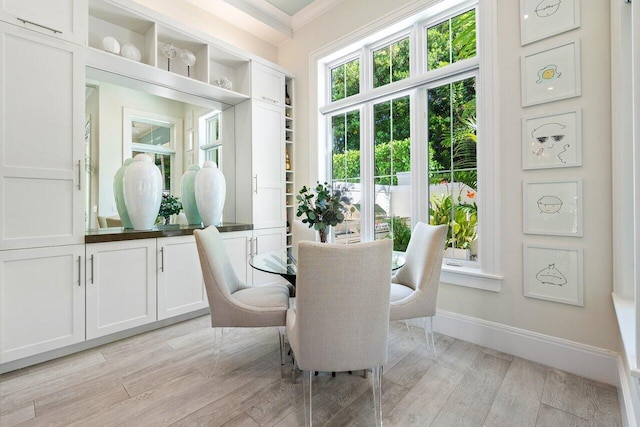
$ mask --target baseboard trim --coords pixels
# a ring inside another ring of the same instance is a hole
[[[513,355],[560,370],[601,382],[620,387],[621,383],[618,364],[620,356],[614,352],[530,331],[438,309],[434,323],[434,330],[439,333]]]

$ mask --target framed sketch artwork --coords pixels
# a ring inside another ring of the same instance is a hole
[[[524,181],[523,186],[523,233],[530,234],[576,236],[582,236],[583,232],[582,207],[582,180],[559,181],[537,182]]]
[[[581,248],[544,247],[535,245],[524,244],[524,295],[531,298],[535,298],[580,306],[584,306],[583,263],[583,252]]]
[[[580,96],[581,92],[580,65],[580,44],[578,39],[567,43],[543,50],[530,53],[522,56],[521,65],[521,75],[522,107],[573,97]]]
[[[581,166],[582,162],[581,127],[581,110],[575,110],[566,112],[525,117],[522,122],[522,161],[524,170],[531,169],[554,168]]]
[[[520,0],[520,7],[521,35],[521,43],[523,46],[532,42],[539,40],[580,27],[580,4],[579,0]]]

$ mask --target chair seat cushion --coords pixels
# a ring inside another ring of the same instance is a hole
[[[413,289],[407,286],[401,284],[395,283],[391,283],[390,298],[390,302],[398,301],[407,297],[415,291]]]
[[[288,307],[289,295],[289,288],[285,285],[270,285],[266,286],[260,286],[244,288],[232,294],[232,298],[243,304],[254,307],[267,308],[281,308],[285,311]]]

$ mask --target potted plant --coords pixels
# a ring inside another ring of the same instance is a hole
[[[303,186],[296,198],[298,202],[297,218],[306,215],[302,220],[303,223],[308,224],[309,228],[313,228],[318,231],[321,242],[326,242],[330,227],[335,226],[344,221],[345,215],[349,210],[346,206],[351,204],[350,198],[340,189],[332,189],[326,182],[322,184],[318,182],[314,189]],[[350,211],[354,211],[353,206]]]
[[[166,225],[170,224],[170,219],[171,215],[178,215],[183,208],[181,202],[178,198],[163,192],[159,212],[156,220],[156,224],[162,224]]]
[[[477,224],[478,220],[476,203],[463,203],[458,196],[458,203],[454,203],[452,195],[448,194],[432,195],[430,202],[429,215],[430,213],[430,225],[436,225],[445,224],[449,226],[445,249],[453,258],[459,258],[470,259],[470,249],[472,244],[477,238]],[[475,197],[475,193],[468,192],[473,196],[467,195],[471,198]],[[461,256],[459,252],[463,253]]]

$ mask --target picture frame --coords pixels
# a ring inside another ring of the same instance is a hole
[[[523,251],[524,267],[524,297],[534,298],[578,306],[584,306],[583,259],[583,248],[557,247],[548,247],[524,243]]]
[[[522,121],[522,170],[552,168],[573,167],[582,166],[582,115],[580,109],[562,112],[524,117]]]
[[[580,40],[575,40],[560,45],[526,54],[521,57],[521,79],[522,103],[523,107],[545,103],[568,98],[576,97],[581,95],[580,48]]]
[[[521,46],[540,40],[580,27],[580,0],[520,0],[520,12]]]
[[[574,180],[538,181],[523,181],[523,234],[555,235],[579,237],[583,235],[583,225],[582,180]]]

